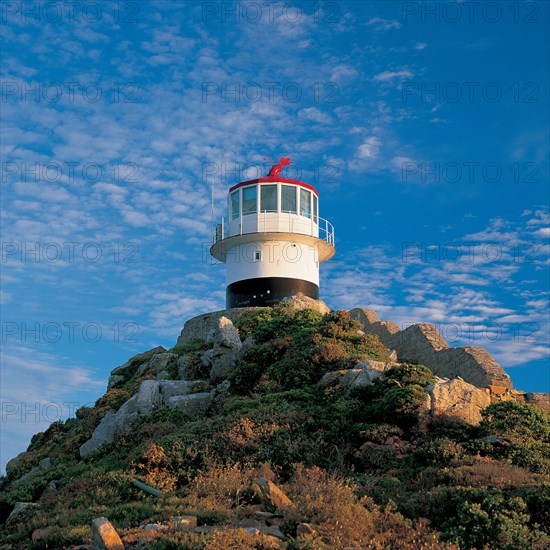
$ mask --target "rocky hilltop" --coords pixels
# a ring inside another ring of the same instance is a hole
[[[333,312],[322,302],[296,296],[278,307],[230,309],[201,315],[186,322],[173,349],[159,347],[137,355],[111,372],[106,393],[92,408],[81,408],[74,419],[52,424],[46,432],[34,436],[27,451],[8,463],[0,500],[2,548],[50,547],[109,548],[420,548],[546,548],[548,543],[549,465],[549,394],[526,393],[513,388],[509,377],[487,351],[480,347],[450,348],[432,324],[416,324],[401,330],[393,321],[383,321],[370,309]]]

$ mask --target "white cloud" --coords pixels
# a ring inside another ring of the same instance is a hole
[[[331,117],[321,111],[317,108],[313,107],[309,107],[299,111],[298,116],[307,120],[311,120],[311,121],[323,124],[329,124],[331,121]]]
[[[546,238],[550,237],[550,227],[542,227],[544,228],[540,228],[534,232],[535,235]]]
[[[401,27],[401,23],[399,21],[393,20],[377,17],[372,17],[366,24],[370,26],[374,26],[375,30],[385,30],[396,29]]]
[[[358,157],[361,159],[366,159],[370,160],[378,158],[380,151],[381,142],[379,138],[374,136],[371,136],[364,141],[358,148]]]
[[[408,69],[404,69],[399,71],[386,71],[379,73],[374,76],[374,81],[381,82],[389,82],[396,79],[412,78],[415,75]]]

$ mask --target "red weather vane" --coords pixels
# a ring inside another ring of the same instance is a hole
[[[268,177],[277,177],[281,171],[282,171],[284,166],[289,166],[290,164],[290,157],[281,157],[278,164],[274,164],[271,168],[267,176]],[[267,160],[267,157],[264,157],[264,160]]]

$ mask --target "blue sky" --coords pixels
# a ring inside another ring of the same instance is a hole
[[[224,213],[226,189],[238,181],[268,173],[263,157],[291,156],[293,165],[284,174],[314,184],[320,193],[320,212],[335,225],[337,255],[321,269],[321,295],[331,308],[373,307],[382,317],[404,326],[417,322],[434,322],[452,346],[479,345],[487,348],[511,376],[517,389],[550,392],[548,294],[549,209],[548,51],[548,2],[384,2],[348,1],[256,2],[242,0],[238,3],[209,1],[85,2],[2,2],[2,249],[1,464],[25,448],[32,434],[104,394],[108,372],[134,354],[158,345],[173,346],[186,318],[224,307],[224,266],[211,266],[207,253],[211,223],[210,188],[214,184],[216,218]]]

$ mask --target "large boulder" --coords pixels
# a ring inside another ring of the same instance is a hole
[[[381,321],[374,310],[366,308],[357,308],[350,310],[350,318],[360,322],[365,333],[377,335],[380,340],[386,347],[391,348],[389,342],[394,333],[400,332],[400,327],[396,324],[390,321]]]
[[[212,341],[215,347],[240,348],[242,344],[237,330],[230,319],[222,315],[217,321],[216,325],[212,328],[207,337],[207,341]]]
[[[209,334],[209,338],[214,344],[212,349],[209,354],[204,354],[210,366],[210,379],[214,381],[218,381],[228,376],[234,368],[241,354],[242,344],[238,333],[231,320],[225,317],[221,317],[218,321],[216,326]]]
[[[219,321],[222,317],[234,322],[244,314],[264,309],[259,307],[247,307],[245,308],[234,308],[203,314],[190,319],[185,323],[177,342],[178,345],[184,344],[194,340],[203,340],[207,341],[212,334],[219,326]]]
[[[425,365],[432,364],[436,361],[435,354],[441,350],[450,348],[447,343],[439,333],[434,325],[429,323],[421,323],[408,326],[403,330],[396,332],[388,340],[388,347],[396,351],[400,361]]]
[[[422,323],[411,325],[402,330],[394,323],[381,321],[373,310],[365,308],[355,308],[350,311],[351,318],[360,321],[364,333],[376,335],[387,348],[395,351],[398,361],[425,365],[435,374],[441,377],[452,378],[460,377],[470,383],[479,387],[500,386],[508,389],[512,388],[511,380],[507,374],[485,349],[477,346],[470,346],[462,348],[450,348],[445,340],[438,331],[435,325],[428,323]]]
[[[306,309],[310,309],[325,314],[329,313],[330,309],[325,302],[311,298],[302,294],[299,294],[283,299],[283,302],[291,305],[293,309],[300,310]]]
[[[112,442],[117,434],[117,422],[116,413],[112,412],[108,412],[103,418],[95,429],[90,439],[83,444],[81,446],[79,450],[81,458],[98,449],[103,444]]]
[[[142,415],[149,414],[158,408],[161,402],[160,389],[160,382],[155,380],[144,380],[141,384],[138,394],[137,401],[137,412]]]
[[[462,348],[452,348],[441,350],[436,356],[434,361],[429,365],[425,364],[438,376],[450,378],[459,377],[478,387],[485,387],[492,386],[504,388],[506,390],[512,388],[512,383],[509,376],[493,358],[489,352],[483,348],[478,346],[470,346]]]
[[[399,364],[394,362],[385,362],[372,360],[368,360],[358,364],[352,369],[328,372],[321,379],[318,384],[322,387],[332,386],[338,383],[344,390],[349,391],[350,389],[372,385],[374,380],[379,377],[388,369]]]
[[[487,390],[478,388],[470,384],[459,378],[451,379],[447,379],[437,378],[434,384],[427,386],[426,390],[430,398],[429,407],[429,415],[435,418],[442,417],[461,420],[469,424],[477,424],[482,420],[481,411],[489,405],[491,401]]]
[[[178,408],[187,416],[192,419],[201,418],[207,413],[212,403],[215,392],[212,391],[208,392],[203,392],[187,395],[181,395],[170,397],[168,402],[168,406]]]
[[[383,374],[383,371],[377,369],[363,368],[355,368],[346,370],[327,372],[321,379],[318,384],[322,387],[326,387],[333,386],[337,384],[346,391],[355,388],[367,386],[372,384],[374,380]]]
[[[276,484],[264,478],[257,478],[255,481],[263,500],[267,507],[273,510],[294,506],[294,504],[291,500]]]
[[[188,355],[183,355],[178,358],[177,363],[178,377],[183,380],[187,380],[191,374],[192,358]]]

